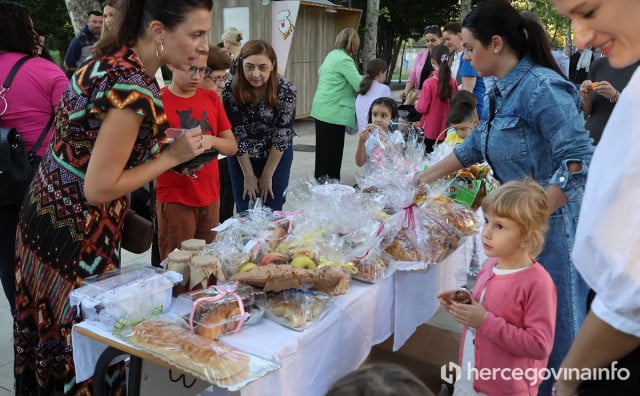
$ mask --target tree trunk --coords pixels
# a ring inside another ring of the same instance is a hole
[[[94,10],[102,11],[102,9],[99,2],[95,0],[65,0],[65,4],[66,4],[73,27],[75,35],[76,35],[83,29],[86,24],[88,17],[88,12]]]
[[[377,36],[379,11],[380,0],[367,0],[364,41],[363,50],[363,68],[366,69],[366,65],[371,59],[376,58]]]
[[[462,22],[466,16],[471,10],[472,6],[472,1],[470,0],[461,0],[460,3],[460,22]]]
[[[571,25],[570,25],[566,28],[565,35],[565,45],[564,52],[567,56],[571,56],[572,54],[572,48],[573,46],[571,34]]]

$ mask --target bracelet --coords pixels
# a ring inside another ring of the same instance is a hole
[[[615,95],[611,98],[609,99],[610,103],[616,103],[618,99],[620,94],[618,90],[617,89]]]

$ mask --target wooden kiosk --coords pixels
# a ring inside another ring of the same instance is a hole
[[[289,80],[293,82],[297,89],[297,119],[309,116],[312,101],[318,81],[317,71],[327,53],[332,50],[337,33],[345,27],[358,28],[363,10],[336,5],[326,0],[286,1],[258,0],[221,0],[214,2],[211,37],[211,43],[217,43],[226,28],[235,27],[243,31],[243,42],[252,39],[262,39],[270,43],[277,53],[280,72]]]

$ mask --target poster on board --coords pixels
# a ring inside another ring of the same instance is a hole
[[[298,14],[300,1],[278,1],[271,3],[272,7],[272,45],[276,53],[279,67],[279,72],[284,75],[288,59]]]

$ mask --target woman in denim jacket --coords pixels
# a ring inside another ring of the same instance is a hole
[[[593,147],[580,113],[578,97],[575,86],[563,77],[550,52],[550,45],[543,29],[533,21],[526,20],[505,1],[488,1],[471,11],[464,20],[462,33],[466,58],[481,76],[497,76],[496,86],[486,97],[480,124],[450,155],[419,176],[419,183],[428,183],[469,165],[484,161],[490,164],[497,179],[503,182],[531,177],[545,188],[552,212],[543,252],[537,257],[554,280],[558,293],[558,303],[555,340],[548,366],[557,368],[584,319],[588,287],[573,265],[570,257],[587,174],[587,168],[593,152]],[[540,390],[541,395],[550,394],[551,381],[545,381]]]

